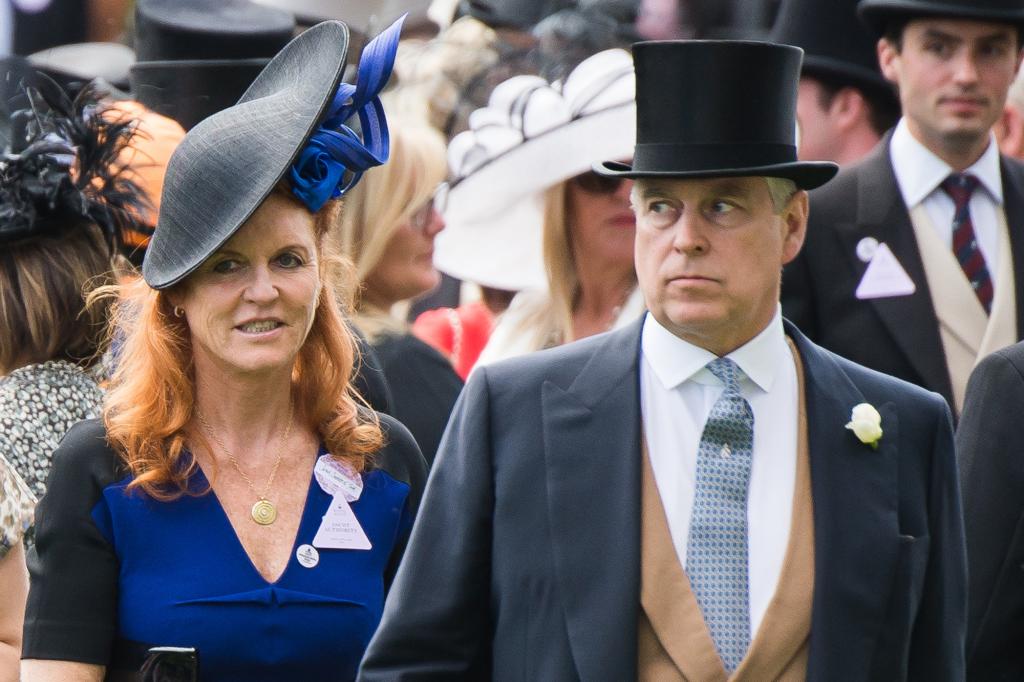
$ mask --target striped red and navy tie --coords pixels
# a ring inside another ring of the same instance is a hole
[[[952,240],[953,251],[974,291],[986,312],[990,312],[993,295],[993,284],[982,253],[978,244],[971,217],[969,205],[970,197],[980,182],[974,176],[963,174],[951,174],[940,186],[953,200],[955,207]]]

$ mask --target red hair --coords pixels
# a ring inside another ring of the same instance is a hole
[[[116,449],[134,477],[128,488],[138,487],[157,499],[171,500],[189,491],[186,484],[198,465],[186,452],[187,438],[197,436],[186,429],[194,416],[195,382],[190,333],[185,319],[176,318],[166,290],[153,290],[140,278],[117,287],[120,301],[115,306],[112,328],[124,339],[105,402],[103,416],[109,443]],[[341,202],[333,201],[316,214],[314,227],[320,258],[321,291],[311,329],[296,359],[292,374],[292,390],[296,400],[296,414],[304,415],[330,451],[362,472],[371,456],[383,446],[384,438],[375,413],[356,404],[366,404],[350,384],[358,353],[354,335],[343,317],[336,291],[339,287],[328,285],[335,277],[354,282],[350,264],[325,251],[327,228],[335,220]]]

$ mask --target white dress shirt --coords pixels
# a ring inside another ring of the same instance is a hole
[[[751,637],[755,636],[777,587],[789,540],[796,471],[799,390],[795,363],[786,341],[780,310],[769,325],[754,339],[728,355],[742,370],[740,385],[743,396],[750,404],[754,415],[753,457],[747,505],[749,589]],[[659,324],[652,315],[647,315],[642,329],[640,374],[643,427],[656,483],[666,514],[670,533],[681,565],[685,568],[688,536],[694,498],[698,449],[703,429],[712,407],[724,390],[722,382],[704,367],[718,356],[678,338]]]
[[[922,203],[941,240],[951,249],[955,206],[953,200],[939,185],[954,171],[951,167],[922,144],[911,134],[905,119],[901,119],[891,137],[890,158],[901,194],[909,210]],[[977,162],[963,172],[976,176],[980,183],[970,199],[969,208],[976,237],[994,286],[998,278],[999,256],[999,226],[996,212],[1002,209],[1003,199],[998,144],[991,134],[989,145]]]

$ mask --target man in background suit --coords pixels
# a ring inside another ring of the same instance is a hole
[[[959,413],[970,372],[979,358],[1024,336],[1024,165],[1000,155],[990,130],[1002,112],[1008,89],[1019,66],[1024,8],[1018,0],[862,0],[857,10],[878,36],[878,55],[883,74],[898,86],[903,112],[901,122],[863,162],[840,173],[836,180],[811,196],[811,217],[804,251],[785,271],[782,291],[783,312],[815,342],[854,361],[941,393]]]
[[[633,165],[605,162],[602,174],[635,179],[637,278],[650,313],[627,328],[474,371],[447,429],[407,551],[359,675],[361,680],[649,680],[654,681],[961,680],[966,580],[949,409],[938,396],[850,363],[814,345],[781,317],[778,302],[781,267],[799,251],[806,227],[807,192],[834,176],[834,163],[797,162],[794,119],[800,50],[764,43],[682,41],[635,44],[638,140]]]
[[[857,0],[784,0],[771,35],[772,42],[795,45],[805,50],[797,101],[797,116],[800,129],[798,158],[810,160],[831,160],[843,167],[861,160],[899,119],[899,103],[892,85],[883,77],[879,69],[873,37],[864,27],[857,25],[856,12]]]

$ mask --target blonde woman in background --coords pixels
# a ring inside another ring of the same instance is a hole
[[[471,129],[453,138],[447,153],[454,177],[445,216],[449,228],[438,240],[438,266],[450,275],[488,287],[519,292],[498,322],[476,364],[484,364],[565,343],[622,326],[643,312],[633,265],[634,218],[629,202],[630,182],[598,176],[589,169],[603,158],[630,158],[635,134],[634,76],[629,53],[613,48],[584,59],[563,81],[550,83],[536,76],[515,76],[496,87],[487,106],[471,115]]]
[[[446,176],[445,147],[440,134],[430,127],[392,116],[391,157],[387,165],[367,171],[362,181],[347,197],[333,233],[343,253],[353,261],[362,290],[352,320],[377,354],[391,397],[391,414],[408,426],[429,464],[432,460],[463,383],[447,359],[413,335],[404,319],[391,311],[398,305],[430,290],[439,283],[439,274],[433,265],[434,239],[446,226],[435,204],[435,194]]]

